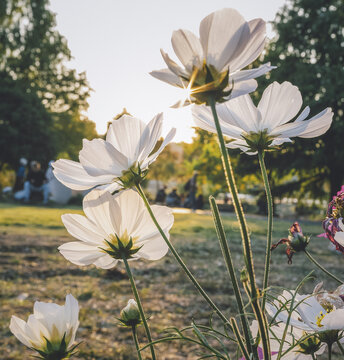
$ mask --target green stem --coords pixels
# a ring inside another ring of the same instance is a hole
[[[334,275],[327,270],[315,260],[309,252],[305,249],[304,251],[310,261],[312,262],[320,269],[326,274],[334,280],[340,284],[343,284],[343,281],[342,281]]]
[[[313,360],[316,360],[316,358],[313,352],[311,355]]]
[[[344,355],[344,349],[340,342],[341,341],[337,341],[337,344],[342,354]]]
[[[139,344],[136,331],[136,325],[135,325],[133,326],[132,327],[132,333],[135,345],[137,351],[138,359],[141,360],[142,360],[142,357],[141,356]]]
[[[217,132],[220,148],[225,175],[228,187],[232,196],[233,204],[240,227],[241,235],[243,242],[244,255],[247,271],[248,271],[251,288],[252,303],[252,307],[259,325],[259,331],[261,336],[264,356],[265,360],[271,359],[271,355],[266,318],[260,307],[258,298],[259,296],[259,292],[256,285],[251,244],[247,225],[242,206],[238,196],[238,193],[230,160],[225,143],[222,131],[216,109],[216,103],[213,97],[209,96],[209,104],[211,108]]]
[[[144,192],[139,184],[137,184],[136,187],[137,190],[143,200],[148,211],[155,225],[174,256],[177,261],[191,281],[209,305],[212,308],[225,324],[229,324],[229,322],[222,312],[218,308],[210,298],[195,278],[179,255],[174,247],[165,234],[158,222],[154,214],[146,197]]]
[[[144,312],[136,285],[129,265],[127,259],[123,256],[123,261],[125,265],[126,271],[128,275],[131,285],[134,296],[137,303],[141,318],[142,321],[145,329],[148,341],[150,343],[150,347],[152,358],[152,360],[155,360],[156,358],[154,347],[151,343],[152,343],[152,340],[150,331]]]
[[[328,360],[331,360],[332,358],[332,343],[329,343],[328,346]]]
[[[232,283],[235,296],[238,307],[240,317],[245,339],[247,349],[249,353],[253,353],[253,349],[251,343],[251,338],[252,338],[247,319],[245,313],[244,305],[243,301],[239,287],[231,254],[222,222],[214,196],[210,196],[209,200],[218,237],[223,255],[230,278]],[[256,354],[257,359],[259,354]]]
[[[241,338],[241,336],[236,321],[233,317],[229,319],[232,326],[233,331],[238,343],[238,345],[242,353],[246,360],[250,360],[250,356]]]
[[[267,240],[266,249],[265,266],[263,286],[263,292],[264,290],[262,305],[262,311],[266,310],[265,309],[266,299],[266,291],[268,286],[270,267],[271,250],[272,238],[273,216],[273,201],[267,173],[264,158],[265,153],[260,151],[258,153],[258,157],[262,175],[266,194],[268,207],[268,217]]]

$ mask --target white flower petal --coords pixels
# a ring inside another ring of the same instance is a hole
[[[261,120],[261,116],[258,110],[255,106],[250,96],[247,94],[228,101],[217,106],[217,112],[222,121],[235,126],[239,128],[248,133],[251,132],[258,132],[260,129],[259,125]]]
[[[280,125],[287,123],[290,120],[299,112],[302,104],[302,98],[299,89],[289,82],[284,82],[281,84],[275,82],[266,88],[258,105],[258,108],[262,116],[262,127],[268,129],[268,132]]]
[[[165,256],[166,255],[168,251],[168,247],[166,243],[162,237],[160,233],[154,236],[150,237],[149,240],[140,243],[140,246],[143,245],[141,249],[138,251],[137,255],[138,255],[143,258],[149,260],[158,260]]]
[[[106,238],[108,234],[106,234],[104,230],[92,222],[84,216],[77,214],[64,214],[61,218],[63,223],[70,235],[84,242],[88,243],[92,245],[99,246],[99,244],[103,244],[104,238]]]
[[[331,125],[332,121],[333,113],[329,107],[317,115],[308,120],[293,122],[286,124],[280,126],[274,129],[270,134],[273,135],[278,135],[283,138],[290,137],[294,137],[311,138],[319,136],[323,134],[328,130]]]
[[[238,82],[246,80],[253,79],[259,77],[276,68],[276,66],[271,66],[269,61],[268,63],[262,65],[257,68],[252,69],[248,70],[244,70],[238,71],[232,74],[230,74],[230,78],[235,82]]]
[[[198,68],[202,65],[203,55],[203,51],[202,46],[199,39],[190,31],[181,29],[173,32],[172,39],[171,38],[173,48],[177,56],[188,72],[192,72],[194,65]]]
[[[214,133],[216,133],[216,129],[211,109],[204,105],[200,106],[193,106],[192,111],[193,120],[197,126],[207,131]],[[232,124],[228,121],[224,122],[221,117],[220,124],[223,134],[231,138],[236,139],[240,139],[242,134],[243,130]]]
[[[138,157],[138,162],[141,163],[141,160],[145,160],[151,153],[154,150],[155,146],[161,135],[163,118],[163,115],[164,114],[160,113],[154,117],[147,125],[147,127],[149,130],[149,141],[146,145],[141,153]]]
[[[32,347],[32,345],[30,341],[30,337],[26,333],[25,329],[26,323],[25,321],[15,316],[11,317],[10,325],[9,327],[11,331],[17,338],[21,342],[28,347]]]
[[[93,222],[108,235],[112,235],[117,234],[119,230],[118,225],[122,219],[118,219],[118,215],[117,215],[120,211],[117,206],[113,201],[112,195],[108,192],[95,189],[88,193],[85,197],[83,201],[83,209],[87,217]],[[116,215],[118,220],[114,220]]]
[[[141,244],[142,240],[144,242],[151,237],[155,237],[159,232],[147,211],[144,211],[139,223],[136,229],[133,229],[132,236],[138,236],[138,244]],[[160,226],[164,232],[167,238],[169,238],[169,232],[172,227],[174,222],[174,218],[173,214],[172,209],[166,206],[152,205],[151,208]],[[162,239],[161,235],[160,235],[161,239]]]
[[[143,201],[140,196],[136,191],[129,189],[121,192],[113,196],[112,195],[113,201],[116,205],[121,215],[121,220],[118,224],[119,228],[117,234],[119,236],[123,235],[126,230],[129,236],[133,236],[134,232],[137,228],[137,225],[140,221],[146,210]]]
[[[234,82],[233,87],[233,88],[229,97],[229,99],[233,99],[252,92],[255,91],[258,85],[257,81],[254,79],[251,79],[247,80],[243,80],[238,82]]]
[[[60,252],[65,258],[71,262],[76,265],[83,266],[94,264],[100,257],[104,256],[111,257],[103,252],[102,250],[95,246],[84,243],[79,241],[80,242],[69,242],[62,245],[58,248]]]
[[[123,170],[126,170],[128,166],[128,158],[119,151],[109,142],[105,141],[102,139],[94,139],[91,141],[84,139],[83,142],[83,147],[79,154],[79,160],[83,167],[89,175],[94,176],[99,176],[111,174],[114,177],[120,176]]]
[[[160,51],[165,62],[168,67],[168,69],[179,77],[183,77],[188,78],[190,74],[185,70],[183,69],[169,57],[167,53],[166,53],[161,49]]]
[[[176,133],[176,128],[172,128],[166,136],[164,140],[158,150],[147,158],[142,164],[142,168],[144,169],[147,167],[156,160],[159,155],[164,149],[173,139]]]
[[[330,330],[344,330],[344,309],[335,309],[335,310],[325,315],[325,316],[321,322],[321,323],[325,329]]]
[[[308,106],[305,107],[305,108],[297,118],[294,122],[297,122],[302,121],[309,115],[310,111],[310,107]]]
[[[54,162],[52,165],[54,169],[53,171],[56,178],[62,183],[66,186],[74,190],[86,190],[98,185],[107,183],[112,182],[114,175],[110,174],[98,176],[92,176],[87,173],[80,163],[74,161],[62,159]]]
[[[93,263],[96,267],[104,269],[108,269],[112,268],[116,266],[118,262],[118,260],[112,258],[112,257],[104,255],[105,256],[103,256],[99,258]]]
[[[248,22],[249,31],[249,35],[246,41],[243,42],[243,48],[239,48],[236,52],[233,58],[230,63],[230,71],[233,72],[241,69],[252,63],[261,54],[263,50],[265,45],[266,35],[266,24],[264,20],[257,18],[259,19],[254,19]]]
[[[251,152],[247,145],[246,141],[242,140],[236,140],[234,141],[228,142],[226,145],[227,148],[235,149],[239,149],[244,152],[248,155],[255,155],[258,153],[256,152]]]
[[[117,120],[114,120],[110,126],[107,133],[106,141],[110,143],[123,154],[128,158],[127,163],[125,169],[127,169],[135,163],[142,152],[144,148],[149,142],[149,129],[145,123],[139,119],[128,115],[124,115]],[[161,115],[159,113],[158,117]]]
[[[234,9],[226,8],[212,13],[203,19],[200,25],[200,39],[206,59],[207,64],[213,65],[218,71],[222,71],[224,67],[229,65],[231,71],[231,63],[236,53],[238,53],[244,49],[244,44],[249,40],[250,30],[249,26],[242,16]]]
[[[112,183],[104,185],[98,186],[97,189],[101,190],[106,191],[112,194],[113,193],[118,190],[122,189],[122,187],[119,183],[115,182]]]
[[[157,70],[150,72],[150,76],[151,75],[156,78],[167,83],[177,87],[186,88],[187,86],[187,84],[184,85],[183,82],[179,76],[178,76],[169,69],[160,69],[162,70]]]

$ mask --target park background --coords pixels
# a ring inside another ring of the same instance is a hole
[[[166,127],[177,126],[176,142],[167,147],[150,169],[147,181],[153,200],[155,188],[164,184],[181,192],[194,171],[198,171],[198,188],[205,198],[212,193],[221,201],[225,186],[218,146],[213,135],[193,127],[189,109],[168,109],[181,94],[153,78],[147,72],[163,66],[159,51],[160,46],[171,53],[170,36],[173,29],[186,28],[197,32],[197,23],[210,12],[223,7],[235,7],[248,19],[259,17],[272,21],[268,28],[269,39],[264,53],[253,66],[269,61],[278,68],[258,80],[259,86],[253,97],[258,100],[266,86],[273,81],[289,81],[300,88],[305,105],[311,106],[311,115],[331,106],[334,113],[333,125],[323,137],[314,139],[297,139],[293,145],[286,145],[281,151],[268,153],[266,158],[279,220],[275,222],[274,241],[284,237],[293,220],[304,219],[304,232],[313,235],[312,250],[325,265],[333,255],[326,240],[316,237],[322,230],[320,221],[325,215],[327,202],[340,188],[344,181],[344,124],[343,120],[344,78],[344,8],[341,0],[318,0],[268,1],[258,5],[252,1],[173,2],[145,1],[128,1],[125,5],[115,1],[94,2],[89,1],[4,0],[0,4],[0,189],[13,185],[20,157],[40,161],[45,168],[50,160],[61,158],[77,160],[83,138],[103,137],[110,121],[125,113],[140,117],[147,123],[159,110],[166,112]],[[81,196],[75,198],[64,208],[51,204],[49,209],[38,206],[22,206],[1,194],[0,221],[1,303],[0,346],[5,359],[22,359],[23,348],[9,332],[8,326],[11,313],[26,317],[36,299],[61,301],[69,290],[79,299],[82,309],[79,336],[84,342],[80,351],[81,359],[132,359],[130,334],[117,327],[115,318],[131,293],[122,268],[104,273],[91,267],[83,270],[66,262],[55,249],[69,238],[59,218],[65,212],[80,212]],[[144,268],[137,262],[136,269],[147,307],[156,325],[154,335],[174,322],[182,326],[188,325],[193,317],[205,318],[208,311],[204,303],[194,306],[195,293],[169,256]],[[225,292],[232,296],[232,290],[224,275],[224,265],[220,259],[211,219],[206,212],[197,214],[177,213],[172,239],[205,286],[221,306],[230,310],[232,302],[220,295]],[[249,226],[255,237],[253,246],[258,258],[257,268],[259,277],[264,251],[264,216],[264,191],[256,159],[234,150],[231,154],[240,192],[255,198],[255,202],[243,203],[249,213]],[[283,281],[285,286],[300,280],[312,266],[296,256],[292,267],[288,268],[282,251],[273,255],[273,267],[280,272],[271,278],[275,285]],[[177,344],[169,344],[166,359],[194,359],[195,354]],[[226,228],[236,234],[233,238],[233,252],[240,247],[240,238],[229,203],[225,222]],[[339,254],[329,263],[329,271],[340,271],[341,259]],[[208,261],[214,261],[216,266],[208,267]],[[241,261],[239,254],[236,259],[240,269]]]

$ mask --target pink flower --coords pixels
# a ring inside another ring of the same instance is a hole
[[[333,196],[333,200],[329,204],[327,212],[326,217],[322,224],[325,231],[326,232],[318,236],[327,238],[336,246],[336,250],[340,251],[340,252],[344,253],[344,244],[341,238],[342,238],[341,234],[336,235],[337,232],[343,232],[343,228],[342,224],[344,215],[344,186],[343,184],[339,192],[338,191],[336,196]]]

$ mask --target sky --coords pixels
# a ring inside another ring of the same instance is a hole
[[[173,109],[169,108],[182,97],[182,90],[153,78],[148,72],[166,67],[160,53],[161,47],[176,61],[170,40],[173,31],[181,28],[190,30],[198,35],[199,22],[207,15],[213,11],[227,7],[235,8],[248,20],[259,17],[268,22],[273,20],[277,11],[284,4],[285,0],[175,0],[96,0],[51,0],[50,9],[56,13],[57,29],[67,40],[73,59],[68,65],[80,72],[86,71],[88,81],[93,90],[89,99],[88,117],[95,122],[99,134],[105,133],[107,123],[125,107],[129,113],[147,122],[160,112],[164,112],[164,134],[172,127],[177,127],[176,141],[190,141],[193,133],[190,108]],[[268,37],[273,37],[271,26],[268,26]]]

